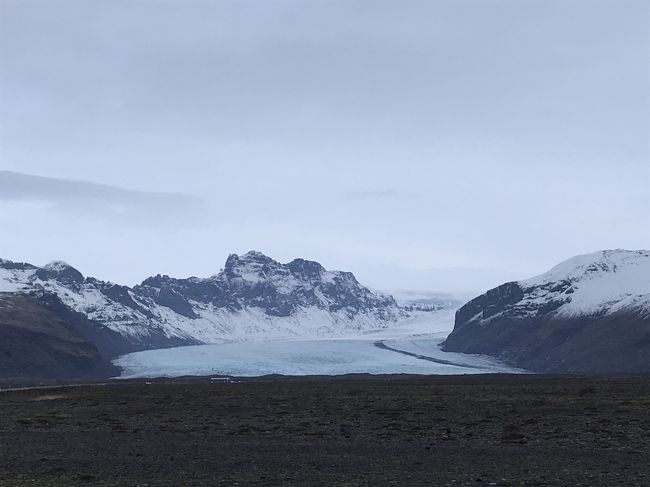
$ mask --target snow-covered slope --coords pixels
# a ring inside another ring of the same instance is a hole
[[[139,285],[131,288],[83,276],[80,272],[64,262],[54,262],[42,267],[0,260],[0,292],[23,293],[45,303],[52,309],[89,322],[100,328],[105,328],[122,336],[129,344],[128,350],[188,344],[295,337],[313,337],[386,327],[404,314],[391,296],[370,290],[361,285],[350,272],[326,271],[319,263],[300,259],[282,264],[258,252],[250,252],[242,256],[230,255],[222,271],[208,278],[177,279],[161,275],[148,278]]]
[[[650,371],[650,250],[619,250],[603,251],[571,258],[539,276],[526,280],[504,284],[470,301],[457,311],[454,330],[444,344],[445,350],[497,355],[525,368],[558,371],[637,371],[646,368]]]
[[[526,295],[520,304],[534,310],[550,302],[559,304],[555,314],[561,316],[577,316],[595,314],[610,314],[626,308],[636,308],[645,313],[650,313],[650,251],[605,250],[591,254],[574,257],[563,262],[542,275],[518,283]]]

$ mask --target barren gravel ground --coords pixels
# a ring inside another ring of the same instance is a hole
[[[443,486],[520,485],[649,486],[650,482],[650,378],[565,378],[538,376],[487,376],[435,377],[385,376],[372,377],[255,379],[233,384],[213,383],[203,378],[147,383],[142,381],[0,393],[0,485],[335,485],[420,485]]]

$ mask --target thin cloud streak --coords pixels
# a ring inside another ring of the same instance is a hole
[[[170,224],[188,226],[192,226],[208,214],[208,208],[204,201],[197,197],[181,194],[157,193],[129,190],[113,186],[88,182],[36,176],[9,171],[0,171],[0,202],[23,202],[34,208],[34,204],[41,204],[45,209],[77,216],[91,218],[105,218],[121,224],[134,225],[157,226]]]

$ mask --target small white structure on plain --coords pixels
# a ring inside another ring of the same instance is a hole
[[[233,382],[231,378],[229,377],[211,377],[210,380],[212,382],[227,383],[231,383]]]

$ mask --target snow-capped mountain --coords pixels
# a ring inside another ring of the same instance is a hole
[[[328,271],[316,262],[298,259],[282,264],[258,252],[250,252],[242,256],[234,255],[229,256],[222,271],[212,277],[179,279],[161,275],[150,277],[132,288],[83,276],[78,270],[63,262],[54,262],[42,267],[0,259],[0,292],[26,294],[74,324],[86,333],[91,329],[93,342],[110,342],[109,354],[141,349],[200,343],[216,343],[228,340],[243,340],[326,335],[386,327],[404,313],[391,296],[364,288],[350,272]]]
[[[508,360],[515,365],[533,370],[573,372],[650,371],[650,251],[606,250],[591,254],[578,256],[563,262],[542,275],[523,281],[506,283],[470,301],[457,311],[454,330],[443,345],[445,350],[493,355]]]

